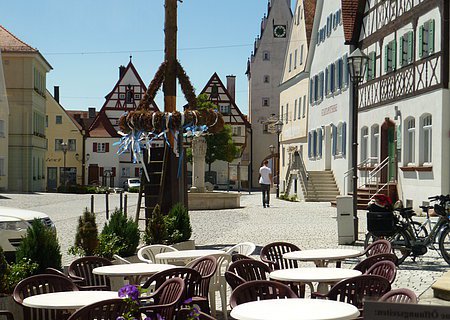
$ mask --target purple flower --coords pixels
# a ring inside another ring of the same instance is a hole
[[[119,292],[119,297],[124,298],[131,298],[133,301],[137,301],[139,296],[139,291],[137,287],[133,285],[126,285],[120,289]]]
[[[188,305],[189,304],[193,301],[192,297],[187,299],[182,303]]]

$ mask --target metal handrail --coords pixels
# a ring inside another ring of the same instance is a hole
[[[303,158],[302,154],[299,154],[300,164],[301,165],[297,168],[299,171],[300,175],[303,186],[303,188],[305,195],[305,199],[308,195],[308,187],[307,189],[308,174]]]
[[[365,167],[367,163],[372,163],[372,161],[376,161],[379,159],[376,157],[369,157],[357,165],[358,169],[360,167]],[[344,184],[343,182],[344,188],[344,194],[347,194],[346,183],[346,181],[350,173],[353,173],[353,168],[350,169],[344,173]],[[367,176],[365,180],[367,185]],[[362,186],[361,184],[360,187]]]

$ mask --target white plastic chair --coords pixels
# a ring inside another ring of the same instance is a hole
[[[230,254],[237,253],[242,254],[248,256],[252,254],[255,250],[256,249],[256,245],[254,243],[250,242],[243,242],[238,244],[226,250],[226,252]]]
[[[156,261],[157,259],[155,258],[156,254],[166,252],[174,251],[178,251],[177,249],[166,245],[161,245],[157,244],[155,245],[150,245],[140,248],[137,253],[138,259],[144,262],[151,263],[168,263],[168,261],[158,259],[158,261]]]
[[[223,254],[214,254],[213,256],[217,259],[217,263],[218,263],[216,272],[211,280],[209,290],[209,299],[211,308],[211,312],[214,317],[216,316],[216,291],[218,291],[221,299],[222,311],[224,315],[224,319],[226,320],[228,319],[227,308],[227,283],[225,279],[225,271],[227,271],[228,267],[231,262],[231,256],[228,252]]]
[[[130,264],[131,262],[124,258],[116,254],[113,254],[113,258],[119,262],[119,264]]]

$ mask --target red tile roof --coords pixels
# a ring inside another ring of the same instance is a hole
[[[316,8],[316,0],[304,0],[304,12],[305,22],[307,41],[309,47],[313,27],[314,19]]]
[[[341,0],[341,4],[343,24],[345,40],[346,44],[357,44],[359,37],[359,32],[361,28],[362,21],[362,17],[366,0]]]
[[[33,48],[32,47],[16,37],[4,27],[0,24],[0,48],[2,52],[38,52],[38,50]]]

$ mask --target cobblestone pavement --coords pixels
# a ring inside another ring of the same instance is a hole
[[[359,241],[353,246],[337,246],[337,231],[336,208],[331,207],[329,203],[319,203],[289,202],[276,199],[272,196],[271,207],[264,209],[261,204],[261,194],[257,192],[250,195],[243,193],[241,199],[241,208],[236,209],[207,211],[190,211],[194,238],[198,247],[214,247],[221,248],[233,245],[240,242],[249,241],[257,243],[257,255],[263,245],[275,241],[286,241],[294,243],[303,249],[322,248],[334,248],[338,247],[363,249],[362,241],[366,230],[366,222],[365,211],[358,211],[359,223]],[[90,206],[90,195],[78,195],[37,193],[35,194],[3,194],[0,198],[0,205],[31,209],[47,213],[56,224],[63,254],[63,263],[68,264],[73,258],[66,254],[67,248],[71,246],[74,240],[78,217],[82,214],[84,208]],[[397,278],[393,285],[394,288],[406,287],[411,289],[421,296],[423,303],[437,303],[431,297],[428,290],[433,282],[450,268],[436,251],[430,250],[425,256],[418,258],[415,262],[408,258],[400,267],[397,274]],[[105,222],[105,195],[94,195],[98,226],[100,230]],[[128,194],[128,212],[134,217],[137,194]],[[110,194],[109,211],[119,206],[119,194]],[[344,262],[343,267],[350,268],[356,263],[357,259]],[[305,267],[312,264],[304,263]]]

